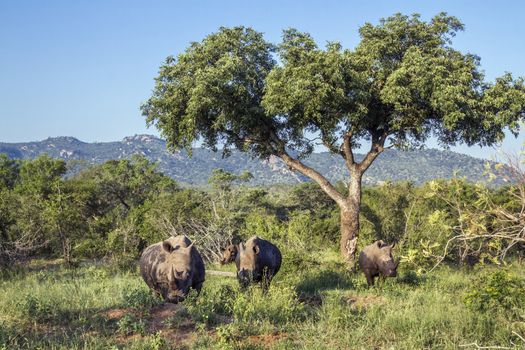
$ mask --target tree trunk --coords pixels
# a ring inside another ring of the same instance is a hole
[[[354,268],[359,229],[359,217],[361,197],[361,175],[358,171],[351,175],[348,186],[349,193],[344,205],[341,206],[340,221],[341,236],[340,245],[340,250],[350,269]]]
[[[340,224],[341,235],[340,246],[340,252],[350,269],[354,268],[359,229],[359,215],[361,199],[361,183],[363,174],[382,151],[382,147],[384,143],[384,139],[374,142],[370,151],[361,163],[354,163],[353,156],[350,146],[349,139],[345,141],[345,157],[350,174],[348,186],[348,194],[346,198],[319,172],[305,165],[298,160],[291,157],[283,151],[277,155],[292,169],[300,172],[315,181],[338,205],[341,211]]]
[[[69,238],[66,237],[64,233],[60,230],[59,233],[61,243],[62,247],[62,252],[64,260],[66,264],[67,265],[71,265],[71,244]]]

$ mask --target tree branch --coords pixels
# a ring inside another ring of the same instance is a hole
[[[343,150],[343,156],[345,160],[347,168],[351,173],[355,167],[355,161],[353,152],[351,146],[351,142],[352,132],[347,132],[343,137],[343,142],[342,146]]]
[[[317,183],[318,183],[321,188],[341,207],[345,205],[345,200],[343,196],[337,190],[324,176],[315,170],[307,166],[298,160],[295,159],[290,156],[284,151],[275,154],[280,158],[291,168],[299,172],[308,177]]]
[[[343,155],[340,149],[335,145],[334,144],[334,140],[329,137],[322,129],[317,123],[315,123],[316,127],[320,130],[322,143],[329,151],[335,154],[339,154]]]
[[[384,151],[384,144],[388,136],[386,132],[378,136],[375,134],[372,135],[372,142],[370,150],[365,157],[362,162],[358,164],[358,168],[363,174],[369,167],[377,157],[378,155]]]

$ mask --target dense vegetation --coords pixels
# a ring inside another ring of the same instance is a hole
[[[292,256],[297,255],[296,265],[309,259],[303,252],[322,246],[332,250],[338,235],[338,210],[329,197],[312,183],[305,183],[290,187],[281,186],[267,188],[249,187],[243,184],[251,179],[251,173],[236,175],[217,168],[213,173],[206,189],[180,188],[176,182],[155,170],[155,166],[144,158],[136,157],[131,160],[110,161],[89,168],[71,177],[64,177],[68,169],[64,161],[42,156],[34,160],[12,160],[0,155],[0,261],[4,264],[30,257],[62,258],[71,264],[76,259],[111,258],[123,265],[135,259],[144,247],[160,240],[175,232],[187,234],[201,246],[208,261],[214,261],[222,246],[230,240],[255,234],[274,240],[284,246]],[[501,262],[506,255],[519,253],[522,244],[519,227],[523,202],[521,184],[496,188],[472,184],[460,178],[450,180],[435,180],[417,187],[407,183],[386,183],[380,186],[365,188],[363,192],[361,247],[377,239],[398,243],[398,252],[416,269],[424,269],[443,259],[450,262],[463,263],[470,259]],[[447,248],[446,255],[439,257]]]
[[[456,348],[460,345],[501,346],[516,348],[525,346],[525,321],[523,311],[525,278],[523,266],[523,181],[505,187],[489,188],[460,179],[432,181],[418,187],[407,183],[388,183],[363,190],[361,247],[379,238],[398,243],[394,253],[402,258],[399,277],[385,282],[369,290],[362,275],[348,271],[337,252],[339,232],[338,208],[315,184],[262,188],[247,187],[250,173],[235,175],[222,170],[214,171],[205,190],[181,188],[173,180],[155,171],[155,166],[143,158],[107,162],[85,170],[72,177],[63,177],[68,170],[64,161],[43,156],[33,160],[17,161],[0,155],[0,248],[2,268],[0,283],[0,348],[115,348],[157,349],[173,347],[204,348],[327,348]],[[284,264],[266,297],[258,287],[242,293],[233,278],[208,276],[202,294],[176,306],[162,303],[153,297],[137,273],[135,261],[144,247],[174,232],[187,234],[194,240],[207,260],[208,269],[220,269],[214,264],[222,245],[232,239],[259,235],[276,243],[283,250]]]

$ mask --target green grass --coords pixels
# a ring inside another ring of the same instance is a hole
[[[0,349],[166,349],[171,348],[210,349],[457,349],[462,345],[475,343],[481,346],[501,346],[518,349],[525,348],[525,317],[525,306],[513,303],[513,295],[496,295],[505,300],[508,310],[492,302],[478,308],[467,305],[467,296],[486,282],[480,277],[495,272],[495,267],[462,270],[444,267],[423,278],[405,270],[397,279],[388,279],[379,286],[368,289],[363,276],[349,274],[330,254],[319,265],[297,270],[285,270],[276,277],[268,294],[264,295],[258,286],[242,292],[233,278],[208,276],[200,296],[192,295],[181,305],[164,304],[152,296],[136,271],[122,272],[103,265],[89,265],[71,269],[41,263],[15,271],[5,272],[0,280]],[[525,279],[524,266],[515,264],[505,269],[516,281]],[[492,285],[483,293],[484,300],[494,294]]]

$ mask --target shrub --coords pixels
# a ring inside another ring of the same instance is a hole
[[[493,312],[504,312],[506,317],[518,318],[523,311],[523,306],[525,303],[525,295],[523,292],[525,288],[525,279],[517,277],[506,271],[502,270],[498,270],[494,272],[484,274],[474,282],[472,289],[474,289],[465,296],[465,302],[468,307],[476,311]]]
[[[252,287],[245,293],[240,293],[233,303],[233,314],[236,322],[247,323],[259,323],[267,321],[275,325],[284,324],[294,321],[303,319],[306,315],[306,308],[304,304],[298,301],[296,293],[294,289],[290,287],[284,287],[272,285],[268,293],[264,295],[261,289],[257,287]]]
[[[17,302],[16,307],[21,313],[25,317],[31,320],[38,321],[43,321],[48,320],[52,318],[56,311],[56,305],[54,305],[48,301],[43,300],[32,295],[27,295]]]
[[[117,326],[118,332],[127,335],[131,334],[136,333],[143,335],[145,334],[145,323],[143,320],[139,319],[134,316],[130,314],[126,314],[117,322]]]
[[[160,300],[154,297],[150,291],[143,288],[127,288],[122,291],[122,297],[124,306],[127,307],[137,308],[150,307],[154,306],[160,303]]]
[[[219,315],[224,316],[228,316],[232,314],[232,305],[236,297],[237,293],[233,288],[228,285],[220,285],[219,288],[209,289],[204,289],[198,297],[196,292],[192,290],[189,294],[185,303],[188,311],[194,321],[210,325],[217,323]]]
[[[396,280],[400,283],[401,283],[413,286],[417,286],[421,284],[423,279],[418,273],[412,270],[407,270]]]
[[[125,349],[136,350],[162,350],[167,349],[165,350],[171,349],[164,337],[161,331],[159,331],[152,335],[146,336],[136,340],[133,340],[130,344],[126,344]],[[115,345],[109,350],[117,350],[121,348]]]

